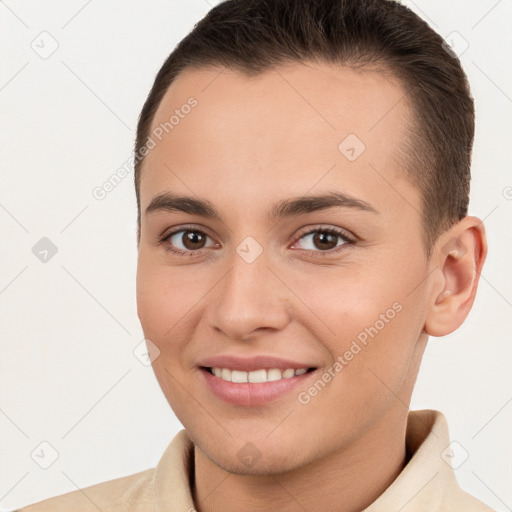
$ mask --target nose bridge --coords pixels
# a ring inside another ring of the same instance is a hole
[[[223,331],[225,335],[233,339],[244,339],[256,329],[265,328],[282,329],[288,320],[287,301],[284,295],[285,291],[268,267],[270,263],[265,251],[255,252],[256,248],[249,239],[246,244],[241,243],[231,256],[228,271],[218,284],[213,299],[209,305],[209,321],[212,328]]]

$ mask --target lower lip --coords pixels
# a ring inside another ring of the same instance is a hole
[[[284,378],[277,381],[273,381],[262,383],[232,383],[215,376],[205,369],[201,368],[201,373],[211,391],[219,398],[229,403],[244,406],[257,406],[267,404],[281,397],[301,385],[315,373],[315,370],[289,378]]]

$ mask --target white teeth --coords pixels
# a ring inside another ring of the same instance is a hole
[[[263,369],[262,369],[254,371],[248,372],[248,382],[255,383],[262,383],[267,381],[267,370]]]
[[[231,381],[235,383],[241,383],[248,382],[248,373],[243,371],[232,370],[231,373]]]
[[[307,372],[307,368],[296,369],[287,369],[283,370],[274,368],[275,369],[261,369],[248,372],[236,370],[233,370],[226,368],[215,367],[211,369],[214,375],[226,381],[236,383],[261,383],[275,381],[305,374]]]
[[[279,380],[282,378],[282,374],[281,370],[277,369],[270,369],[268,370],[267,371],[267,381],[274,381]]]

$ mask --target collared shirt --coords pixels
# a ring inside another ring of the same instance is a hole
[[[379,498],[366,508],[365,512],[496,512],[479,500],[463,491],[457,483],[453,469],[446,461],[449,457],[444,456],[450,441],[446,419],[441,412],[433,410],[409,411],[406,436],[406,446],[410,459],[400,474]],[[193,445],[185,430],[181,430],[169,444],[156,467],[135,474],[101,483],[39,502],[15,512],[123,512],[195,512],[195,508],[190,484],[194,453]]]

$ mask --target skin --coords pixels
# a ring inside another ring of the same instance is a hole
[[[193,95],[199,103],[145,158],[141,181],[141,230],[137,277],[137,307],[144,335],[161,350],[152,367],[164,394],[195,445],[193,497],[198,511],[329,510],[343,512],[360,510],[372,503],[392,483],[407,461],[405,442],[408,407],[428,335],[441,336],[454,331],[464,320],[472,305],[487,249],[483,224],[475,217],[466,217],[440,236],[429,260],[423,246],[420,193],[407,179],[401,152],[410,113],[403,87],[387,73],[372,71],[358,72],[324,63],[294,63],[250,78],[238,72],[221,68],[185,69],[168,90],[154,117],[153,128],[164,122]],[[243,356],[274,355],[306,362],[318,369],[301,388],[261,407],[230,405],[213,395],[200,378],[199,360],[222,353]],[[332,191],[342,192],[370,204],[378,213],[343,206],[270,221],[266,215],[276,201]],[[349,349],[352,341],[398,301],[402,309],[306,406],[298,402],[298,392],[306,390]],[[178,211],[144,211],[155,195],[167,191],[210,201],[223,217],[217,220]],[[336,236],[326,248],[305,233],[312,228],[339,228],[357,240],[353,245]],[[208,236],[200,245],[184,245],[182,232],[161,244],[158,237],[188,224]],[[356,134],[367,148],[354,162],[349,161],[337,148],[348,134]],[[264,251],[253,263],[246,262],[235,250],[248,235],[254,238]],[[248,441],[255,446],[260,458],[249,467],[237,454]],[[164,249],[173,246],[191,254],[177,255]]]

